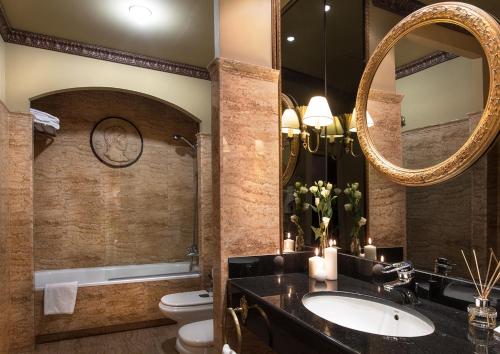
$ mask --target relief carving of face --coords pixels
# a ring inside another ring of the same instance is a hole
[[[125,129],[121,127],[117,126],[112,126],[107,128],[104,132],[104,139],[106,146],[106,151],[104,154],[109,160],[117,162],[128,162],[130,159],[125,155],[128,145],[128,141]]]

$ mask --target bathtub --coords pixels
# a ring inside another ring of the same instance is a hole
[[[200,277],[200,273],[196,267],[190,272],[190,262],[177,262],[175,263],[163,263],[136,265],[98,267],[39,271],[35,271],[35,289],[39,290],[44,288],[46,284],[78,281],[78,287],[141,282],[156,281],[174,279],[194,278]]]

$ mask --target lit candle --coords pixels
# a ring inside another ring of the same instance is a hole
[[[376,250],[377,250],[375,246],[371,244],[373,243],[372,242],[371,238],[368,238],[368,245],[365,245],[364,250],[364,252],[366,259],[372,260],[376,260],[377,259]]]
[[[385,262],[385,259],[383,255],[381,255],[380,259],[380,263],[381,261],[382,263]]]
[[[324,260],[323,258],[318,256],[319,254],[319,250],[320,249],[316,248],[314,257],[309,258],[309,277],[311,278],[315,278],[316,274],[320,268],[323,272],[324,270]]]
[[[291,235],[289,231],[287,234],[287,239],[284,240],[284,252],[293,252],[294,250],[294,245],[295,241],[291,239]]]
[[[337,266],[337,251],[336,242],[333,240],[329,240],[329,246],[331,247],[326,248],[324,252],[325,260],[326,275],[326,279],[331,280],[337,280],[338,275]]]

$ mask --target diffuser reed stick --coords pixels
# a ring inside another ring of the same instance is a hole
[[[486,329],[493,329],[496,325],[496,321],[497,313],[494,307],[489,306],[489,296],[491,291],[495,285],[500,279],[500,263],[497,258],[492,249],[490,247],[490,254],[486,274],[483,282],[480,271],[476,251],[472,250],[477,279],[477,282],[475,275],[463,250],[461,252],[472,280],[477,291],[478,295],[475,299],[475,303],[468,306],[468,319],[470,324],[474,326]],[[496,264],[492,267],[493,259]],[[494,272],[490,272],[492,268]]]

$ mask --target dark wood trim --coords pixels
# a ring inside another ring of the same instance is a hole
[[[170,325],[177,323],[169,318],[164,318],[162,319],[150,320],[146,321],[100,327],[63,332],[39,335],[36,336],[35,343],[38,344],[46,343],[64,340],[71,339],[100,335],[140,329]]]
[[[373,5],[375,6],[396,14],[402,17],[405,17],[411,13],[425,6],[425,4],[417,0],[371,0]]]
[[[200,79],[209,80],[208,69],[192,65],[180,63],[119,50],[80,42],[16,29],[11,27],[8,22],[4,8],[0,5],[0,34],[5,42],[49,50],[69,54],[122,64],[175,74],[192,77]]]
[[[452,53],[441,51],[437,51],[409,63],[396,68],[396,80],[416,73],[422,71],[431,67],[456,58],[459,56]]]
[[[272,20],[272,53],[273,57],[272,60],[272,64],[273,68],[279,70],[281,67],[281,21],[280,0],[272,0],[272,14],[271,12]]]

